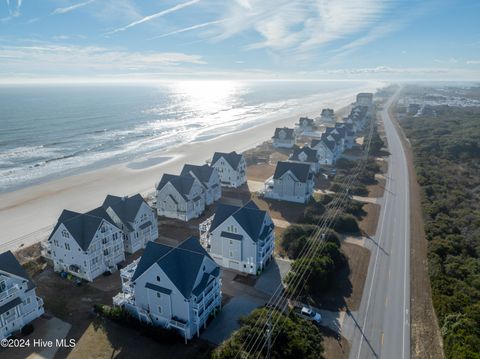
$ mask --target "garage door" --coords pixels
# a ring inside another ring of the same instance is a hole
[[[240,265],[238,261],[231,261],[233,260],[229,261],[229,268],[237,270],[240,270]]]

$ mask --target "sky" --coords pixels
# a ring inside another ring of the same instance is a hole
[[[470,0],[253,0],[0,0],[0,82],[97,81],[122,81],[188,78],[193,79],[369,79],[480,80],[480,1]]]

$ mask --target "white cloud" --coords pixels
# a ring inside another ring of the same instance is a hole
[[[226,20],[215,20],[217,21],[212,21],[199,24],[179,29],[174,31],[150,38],[150,40],[160,38],[166,37],[181,33],[195,30],[203,28],[224,22]]]
[[[201,0],[191,0],[186,2],[178,4],[172,7],[167,9],[148,16],[146,16],[138,20],[134,21],[127,25],[116,29],[109,32],[106,34],[113,34],[119,32],[124,31],[130,28],[138,25],[155,19],[166,15],[182,9],[193,5],[199,2]]]
[[[468,65],[476,65],[480,64],[480,60],[467,60],[466,63]]]
[[[15,2],[10,2],[10,0],[6,0],[6,5],[8,10],[9,16],[0,19],[0,21],[5,22],[10,20],[21,15],[21,11],[20,11],[22,6],[23,0],[18,0]]]
[[[90,0],[78,3],[77,3],[67,7],[58,8],[53,11],[52,14],[53,15],[60,14],[64,14],[73,11],[77,9],[85,6],[91,4],[91,3],[96,0]]]
[[[215,38],[221,40],[226,39],[243,32],[254,31],[263,38],[259,41],[251,44],[246,48],[251,49],[264,48],[274,50],[287,50],[297,52],[306,52],[333,41],[351,36],[378,23],[393,1],[369,0],[338,0],[334,1],[324,0],[238,0],[229,4],[225,12],[224,17],[230,20],[222,25],[219,32]]]
[[[7,45],[0,46],[0,58],[2,58],[2,66],[0,73],[17,72],[35,73],[39,75],[62,74],[80,74],[115,73],[125,71],[147,71],[169,69],[182,65],[202,65],[206,63],[199,55],[171,52],[129,52],[122,49],[113,49],[94,46],[79,46],[48,44],[40,44],[36,45],[16,46]]]

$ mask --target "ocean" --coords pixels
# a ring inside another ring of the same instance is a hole
[[[342,82],[324,81],[312,82],[276,81],[249,82],[237,81],[178,81],[153,84],[123,85],[0,85],[0,192],[7,192],[55,178],[145,157],[152,153],[194,141],[203,141],[282,117],[286,117],[301,109],[307,112],[318,108],[320,103],[367,87],[374,88],[379,85],[363,82]]]

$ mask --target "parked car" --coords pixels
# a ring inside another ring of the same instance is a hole
[[[322,320],[322,318],[320,314],[313,310],[309,308],[304,306],[305,307],[302,307],[300,311],[297,312],[298,315],[303,318],[314,322],[317,324],[320,324]]]

